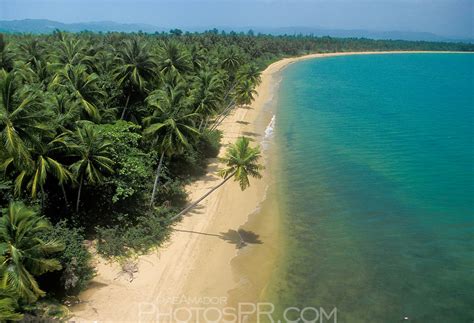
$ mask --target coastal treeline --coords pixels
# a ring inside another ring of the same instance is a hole
[[[53,312],[45,300],[59,300],[83,290],[94,274],[90,253],[83,241],[96,241],[95,250],[105,257],[120,257],[147,251],[163,242],[169,234],[171,225],[186,203],[185,184],[206,171],[206,159],[216,157],[219,151],[221,134],[217,129],[233,108],[252,103],[262,69],[279,58],[315,52],[398,50],[446,50],[473,51],[474,46],[470,44],[319,38],[307,36],[276,36],[228,33],[220,33],[216,30],[198,34],[173,30],[168,33],[153,34],[93,33],[68,34],[58,31],[48,35],[0,35],[0,207],[2,211],[0,222],[0,320],[20,320],[24,313],[37,316]],[[229,149],[227,170],[223,172],[224,182],[232,175],[239,174],[238,180],[242,188],[248,186],[247,175],[259,177],[258,152],[249,147],[248,140],[242,139]],[[252,166],[231,163],[243,156],[251,156]]]

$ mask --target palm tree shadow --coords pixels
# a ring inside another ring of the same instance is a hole
[[[261,136],[261,135],[255,132],[253,132],[245,131],[241,133],[245,136],[257,137]]]
[[[259,235],[251,231],[240,229],[238,231],[230,229],[226,232],[222,232],[218,234],[207,233],[194,231],[181,229],[175,229],[175,231],[197,234],[214,237],[217,237],[231,244],[235,244],[236,249],[240,249],[250,244],[263,244],[259,237]]]
[[[237,249],[241,249],[249,244],[260,244],[264,243],[260,240],[259,235],[252,231],[244,230],[243,229],[235,230],[230,229],[226,232],[220,232],[220,238],[229,243],[235,244]]]
[[[188,212],[183,216],[190,217],[194,215],[201,214],[203,214],[204,213],[205,205],[197,205]]]
[[[239,120],[235,122],[241,124],[246,125],[250,124],[250,122]]]

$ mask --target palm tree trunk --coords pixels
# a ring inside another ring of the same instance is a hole
[[[160,157],[159,163],[157,167],[155,179],[152,193],[150,202],[150,206],[153,206],[157,188],[159,183],[159,179],[163,162],[164,155],[164,151],[163,151]]]
[[[187,213],[189,211],[197,205],[203,200],[223,185],[231,178],[235,175],[235,172],[233,172],[221,182],[221,183],[214,187],[200,198],[184,209],[181,212],[169,219],[169,222],[171,222]]]
[[[225,119],[230,113],[231,111],[235,106],[236,105],[232,102],[226,110],[224,110],[220,118],[221,119],[216,120],[211,128],[211,130],[215,130]]]
[[[66,192],[63,184],[61,184],[62,194],[63,192],[63,197],[65,201],[66,207],[70,206],[69,205]]]
[[[128,95],[127,98],[125,106],[123,109],[121,116],[121,120],[123,120],[125,116],[125,115],[128,105],[130,97],[130,95]]]
[[[41,186],[41,208],[43,211],[44,207],[45,194],[43,186]]]
[[[214,122],[210,130],[215,130],[222,122],[228,115],[229,113],[235,105],[234,100],[230,102],[230,103],[218,116]]]
[[[78,213],[79,209],[80,200],[81,196],[81,194],[83,183],[83,175],[81,175],[80,179],[80,183],[79,185],[77,198],[76,205],[76,213]]]
[[[234,104],[235,100],[233,99],[231,99],[229,105],[218,115],[213,124],[210,130],[213,130],[217,128],[218,124],[219,124],[223,121],[221,120],[217,125],[218,120],[223,117],[223,118],[227,117],[225,115],[227,111],[231,109]],[[224,97],[223,102],[226,102],[227,98],[237,85],[237,81],[234,81],[233,85],[231,87],[226,93]]]

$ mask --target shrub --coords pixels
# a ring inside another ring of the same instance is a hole
[[[218,130],[211,131],[206,129],[202,134],[200,140],[198,144],[198,150],[202,153],[203,157],[208,158],[214,158],[218,156],[219,152],[221,146],[222,132]]]
[[[134,253],[145,253],[154,247],[158,246],[169,237],[170,228],[164,221],[171,210],[162,208],[155,214],[150,214],[136,218],[136,223],[131,224],[128,220],[126,216],[122,217],[125,219],[123,224],[109,227],[96,227],[97,237],[97,249],[100,254],[106,258],[128,256]]]
[[[60,273],[60,285],[66,294],[75,294],[85,289],[85,288],[94,275],[95,271],[91,263],[91,255],[84,245],[84,235],[82,229],[68,227],[66,221],[61,221],[54,226],[47,234],[50,239],[55,239],[60,241],[65,244],[65,249],[56,256],[60,261],[63,268]]]

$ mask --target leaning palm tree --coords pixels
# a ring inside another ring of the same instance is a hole
[[[255,89],[255,84],[249,79],[240,79],[236,85],[231,101],[224,110],[221,111],[218,116],[215,120],[213,126],[212,124],[211,130],[215,130],[225,119],[231,112],[236,106],[243,105],[250,105],[254,99],[257,92]]]
[[[237,73],[237,77],[241,80],[249,80],[253,85],[257,86],[261,84],[261,72],[257,65],[253,64],[247,64],[249,65],[244,65]]]
[[[38,297],[44,296],[45,292],[40,289],[35,277],[48,272],[61,269],[60,262],[56,259],[49,258],[49,256],[64,249],[62,244],[53,240],[49,241],[45,241],[39,238],[39,234],[50,229],[50,224],[43,218],[37,215],[33,209],[26,207],[22,202],[11,202],[7,211],[0,219],[0,267],[1,269],[0,286],[5,289],[10,289],[16,292],[21,298],[28,302],[32,302],[36,301]]]
[[[247,79],[240,81],[236,88],[236,103],[240,105],[250,105],[251,103],[254,99],[255,95],[257,95],[257,91],[255,89],[255,85],[251,80]]]
[[[187,207],[169,220],[171,222],[185,214],[232,178],[238,183],[242,191],[250,186],[249,176],[260,179],[262,177],[261,172],[264,168],[263,166],[258,163],[261,156],[259,147],[250,148],[250,140],[246,137],[240,137],[234,144],[229,147],[224,158],[222,160],[226,166],[218,172],[223,179],[223,181]]]
[[[78,212],[80,203],[82,189],[85,181],[92,184],[98,184],[102,183],[106,174],[113,173],[113,161],[110,153],[111,143],[107,141],[94,129],[89,125],[87,125],[82,128],[77,129],[73,136],[73,143],[69,144],[70,156],[78,159],[71,165],[71,169],[78,183],[78,191],[76,203],[76,212]]]
[[[153,115],[144,119],[146,127],[144,131],[145,136],[149,136],[154,138],[154,143],[160,152],[160,157],[157,168],[155,178],[150,204],[153,205],[161,174],[164,156],[170,157],[175,154],[181,154],[189,145],[190,139],[200,134],[194,125],[194,120],[198,115],[195,113],[189,113],[185,112],[185,94],[181,88],[168,88],[168,89],[155,91],[151,93],[148,99],[149,105],[154,110]]]

